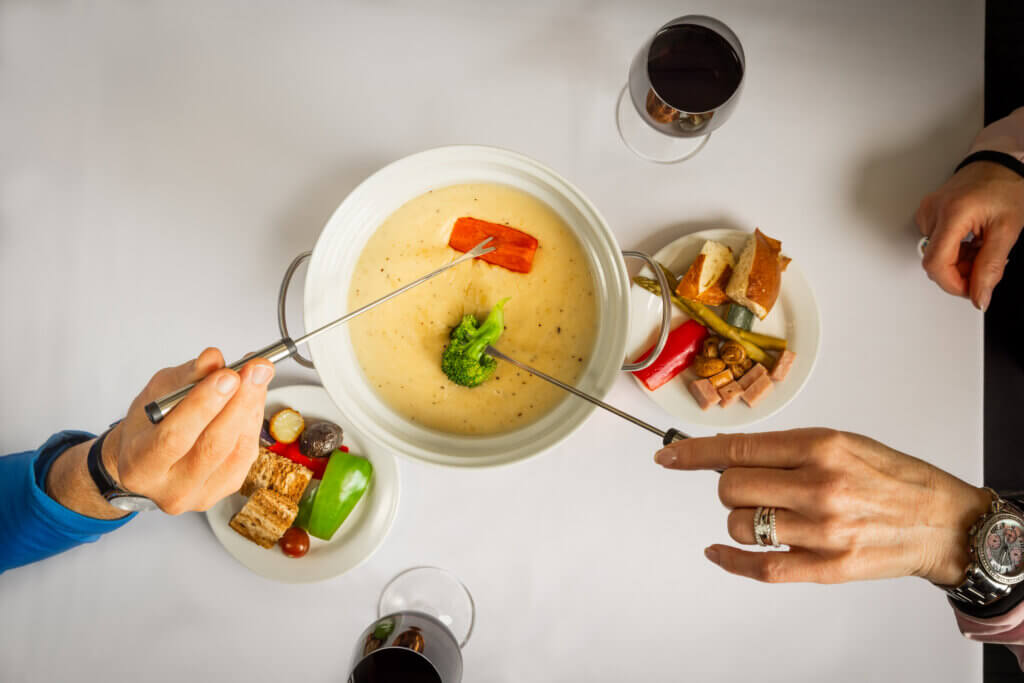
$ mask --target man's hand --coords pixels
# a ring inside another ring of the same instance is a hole
[[[948,293],[958,296],[969,297],[977,308],[984,310],[988,307],[993,290],[1002,277],[1009,253],[1024,226],[1024,178],[998,164],[987,162],[977,162],[966,165],[936,191],[923,199],[915,216],[916,222],[922,234],[930,238],[922,264],[930,278]],[[961,242],[972,232],[979,246],[962,251]],[[969,256],[976,252],[972,264]]]
[[[110,433],[103,446],[103,464],[123,489],[152,498],[164,512],[175,515],[190,510],[204,510],[239,489],[258,452],[258,441],[267,388],[275,367],[265,359],[253,359],[238,373],[224,367],[223,355],[216,349],[207,349],[194,361],[158,372],[131,405],[126,416]],[[125,514],[109,505],[101,498],[84,465],[90,442],[71,448],[54,463],[48,478],[48,493],[63,505],[88,516],[110,519]],[[157,425],[151,424],[145,414],[144,405],[187,384],[199,381],[195,388]]]
[[[922,461],[896,451],[864,436],[823,429],[805,429],[785,432],[728,435],[675,442],[657,453],[654,460],[666,468],[681,470],[722,469],[718,496],[729,510],[728,532],[737,543],[754,545],[753,520],[756,506],[776,507],[778,541],[792,548],[787,552],[752,552],[715,544],[704,551],[708,558],[729,572],[767,582],[806,582],[829,583],[917,575],[942,586],[961,583],[968,560],[968,529],[991,504],[990,494]]]

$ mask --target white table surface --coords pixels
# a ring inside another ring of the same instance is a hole
[[[708,226],[761,227],[782,240],[815,287],[823,312],[823,347],[816,371],[800,397],[763,429],[822,424],[863,432],[975,482],[980,481],[982,436],[981,317],[963,302],[941,294],[918,267],[911,216],[922,194],[943,181],[981,123],[983,2],[823,3],[701,2],[419,3],[8,2],[0,5],[0,311],[0,453],[32,448],[60,428],[100,429],[119,415],[153,371],[219,344],[230,358],[276,338],[274,304],[280,275],[294,254],[310,247],[333,208],[366,174],[408,153],[447,143],[490,143],[532,155],[565,174],[595,201],[625,247],[654,250],[681,233]],[[465,654],[465,681],[967,681],[980,679],[981,647],[961,639],[943,596],[920,579],[838,586],[768,586],[724,574],[702,557],[705,545],[728,540],[714,474],[667,473],[651,463],[657,440],[609,415],[595,414],[567,445],[521,465],[482,471],[456,471],[402,461],[403,499],[390,537],[372,559],[343,578],[308,586],[279,585],[251,574],[221,549],[201,515],[147,515],[100,542],[0,576],[0,681],[339,681],[346,674],[353,640],[373,616],[378,592],[393,573],[423,563],[446,567],[464,579],[475,595],[479,622]],[[634,159],[616,136],[612,109],[634,51],[659,23],[689,11],[715,14],[737,31],[748,56],[747,80],[737,112],[695,161],[671,168]],[[624,376],[608,400],[659,425],[672,422]],[[314,373],[283,365],[274,384],[317,381]]]

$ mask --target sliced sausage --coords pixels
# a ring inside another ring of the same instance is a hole
[[[721,400],[719,404],[723,407],[727,407],[739,400],[744,391],[744,390],[737,381],[733,381],[718,389]]]
[[[702,410],[706,410],[720,401],[720,397],[717,390],[708,379],[699,379],[690,383],[689,390],[696,400]]]
[[[749,406],[753,407],[763,399],[773,388],[773,383],[770,377],[765,374],[744,390],[742,398]]]
[[[772,380],[777,381],[781,381],[785,379],[792,367],[795,357],[795,353],[789,350],[784,350],[780,354],[770,375]]]
[[[762,377],[767,375],[767,369],[762,364],[757,363],[741,377],[738,381],[742,388],[746,389]]]

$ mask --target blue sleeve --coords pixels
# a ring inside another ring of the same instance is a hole
[[[51,465],[66,449],[93,438],[90,433],[74,431],[65,431],[54,435],[38,449],[0,457],[0,573],[8,569],[31,563],[62,552],[83,543],[96,541],[103,534],[123,526],[134,514],[115,520],[103,520],[87,517],[62,506],[45,492],[46,477]]]

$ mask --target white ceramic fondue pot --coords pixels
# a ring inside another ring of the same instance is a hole
[[[668,332],[671,308],[668,289],[663,289],[663,315],[658,347],[645,364],[623,364],[629,326],[629,282],[624,256],[641,258],[656,272],[658,268],[649,257],[638,252],[621,252],[609,227],[592,203],[574,186],[550,168],[517,153],[484,146],[449,146],[417,153],[394,162],[371,175],[346,197],[323,228],[313,250],[298,256],[289,267],[282,284],[278,319],[283,336],[288,337],[283,304],[290,280],[300,262],[311,256],[304,289],[304,319],[306,329],[314,329],[346,313],[352,275],[366,242],[386,218],[406,202],[432,189],[472,182],[504,184],[529,193],[553,208],[574,232],[589,260],[599,308],[593,352],[576,386],[602,399],[611,387],[619,371],[644,368],[659,355]],[[595,406],[570,396],[542,418],[514,431],[488,436],[463,436],[425,428],[395,413],[372,389],[359,364],[346,325],[309,341],[312,362],[296,355],[298,361],[317,370],[323,385],[350,425],[361,435],[399,454],[439,464],[458,466],[492,466],[521,460],[548,450],[570,436],[587,418]]]

